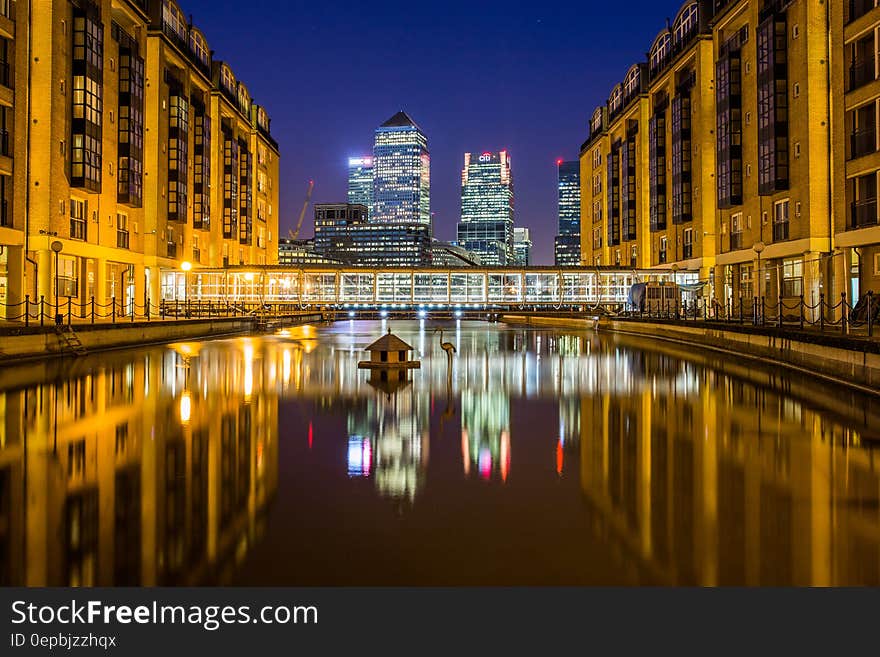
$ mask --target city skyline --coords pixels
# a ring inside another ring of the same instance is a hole
[[[346,199],[346,160],[371,153],[373,129],[399,109],[405,109],[431,138],[432,202],[437,238],[453,240],[459,212],[461,154],[476,145],[508,150],[517,157],[519,223],[532,227],[536,262],[552,264],[556,219],[556,159],[574,160],[586,135],[590,113],[631,62],[644,57],[645,44],[656,34],[658,16],[675,15],[679,2],[662,6],[642,0],[628,6],[601,7],[600,16],[611,23],[629,20],[626,30],[607,30],[586,41],[579,24],[597,18],[596,8],[573,3],[520,15],[501,3],[416,8],[391,3],[378,11],[359,4],[340,3],[331,8],[295,3],[274,3],[257,7],[188,0],[184,7],[211,37],[211,46],[219,52],[234,52],[235,72],[248,80],[251,90],[273,113],[272,127],[284,152],[281,192],[281,235],[294,225],[310,179],[315,179],[314,202],[336,202]],[[362,32],[373,28],[401,38],[374,47],[371,57],[364,57]],[[259,34],[245,35],[231,27],[246,21],[264,22],[267,11],[275,17]],[[357,103],[304,102],[303,92],[316,99],[338,97],[341,88]],[[419,25],[432,24],[432,39],[418,39]],[[297,62],[295,67],[266,66],[267,61]],[[300,27],[292,39],[286,26],[295,21]],[[346,17],[342,24],[327,17],[338,11]],[[312,234],[309,221],[303,236]],[[402,47],[411,55],[401,59]]]

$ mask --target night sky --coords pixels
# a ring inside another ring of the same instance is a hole
[[[454,239],[460,208],[460,175],[464,151],[507,150],[511,153],[516,199],[515,225],[531,227],[535,264],[551,264],[556,223],[556,158],[577,159],[579,146],[586,139],[590,114],[634,61],[642,60],[667,17],[674,18],[679,3],[635,0],[615,3],[549,2],[520,5],[515,2],[373,2],[178,0],[182,9],[204,32],[216,59],[226,60],[257,101],[268,108],[272,132],[281,147],[281,235],[296,223],[309,179],[315,179],[314,202],[345,201],[348,157],[371,152],[374,128],[403,108],[427,134],[431,156],[431,200],[437,238]],[[314,232],[311,206],[304,221],[303,238]]]

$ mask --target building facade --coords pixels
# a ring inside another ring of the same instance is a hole
[[[799,0],[719,0],[686,2],[650,46],[647,61],[635,64],[590,119],[590,136],[580,149],[582,262],[600,265],[627,265],[698,272],[707,294],[722,304],[738,305],[741,297],[747,313],[762,297],[770,304],[800,300],[815,305],[823,295],[833,305],[845,294],[850,303],[880,285],[880,238],[876,194],[880,163],[878,35],[880,11],[872,0],[822,4]]]
[[[373,191],[371,221],[396,224],[419,224],[431,227],[430,198],[430,159],[426,136],[407,114],[400,111],[376,129],[373,154]]]
[[[303,240],[287,238],[280,238],[278,246],[278,264],[286,266],[341,264],[339,262],[320,254],[315,251],[314,239],[307,239]]]
[[[22,315],[24,298],[76,305],[116,303],[119,312],[144,314],[146,302],[160,298],[160,268],[175,268],[187,260],[193,267],[276,262],[279,148],[271,135],[267,111],[255,102],[227,64],[214,59],[203,34],[187,21],[175,1],[68,0],[49,3],[14,3],[15,15],[0,21],[7,85],[0,94],[6,129],[7,150],[0,160],[4,213],[0,225],[0,313],[9,318]]]
[[[525,227],[514,227],[514,261],[516,265],[524,267],[532,266],[532,257],[531,253],[533,244],[530,235],[530,229]]]
[[[498,152],[465,153],[462,173],[461,220],[457,228],[457,243],[463,247],[480,255],[483,265],[506,265],[514,262],[513,237],[514,209],[514,194],[510,155],[505,151]]]
[[[368,208],[369,215],[373,205],[373,189],[374,181],[372,157],[349,158],[348,169],[348,178],[347,197],[348,203],[362,205]]]
[[[347,265],[377,267],[409,267],[431,265],[431,243],[430,226],[418,223],[397,223],[369,221],[367,206],[344,203],[315,205],[315,226],[314,249],[317,254]]]
[[[580,226],[581,208],[580,165],[579,161],[567,161],[557,160],[558,178],[557,182],[558,204],[558,233],[555,239],[554,248],[554,262],[556,266],[576,266],[580,264]]]

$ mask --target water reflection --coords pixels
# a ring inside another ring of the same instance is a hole
[[[518,329],[466,322],[443,326],[459,353],[450,371],[431,322],[393,323],[394,332],[414,346],[423,366],[402,380],[376,378],[356,369],[364,347],[388,329],[387,323],[342,322],[334,326],[287,329],[274,336],[181,344],[72,361],[32,386],[12,387],[24,371],[0,371],[0,580],[4,585],[264,584],[880,584],[880,481],[876,461],[880,419],[869,400],[850,392],[738,362],[702,360],[682,349],[591,334]],[[375,558],[350,559],[352,548]]]

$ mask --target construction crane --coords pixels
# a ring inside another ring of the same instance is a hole
[[[307,194],[300,214],[298,220],[295,230],[289,231],[289,238],[292,240],[296,240],[300,232],[302,225],[312,194],[314,186],[314,181],[310,179]]]

